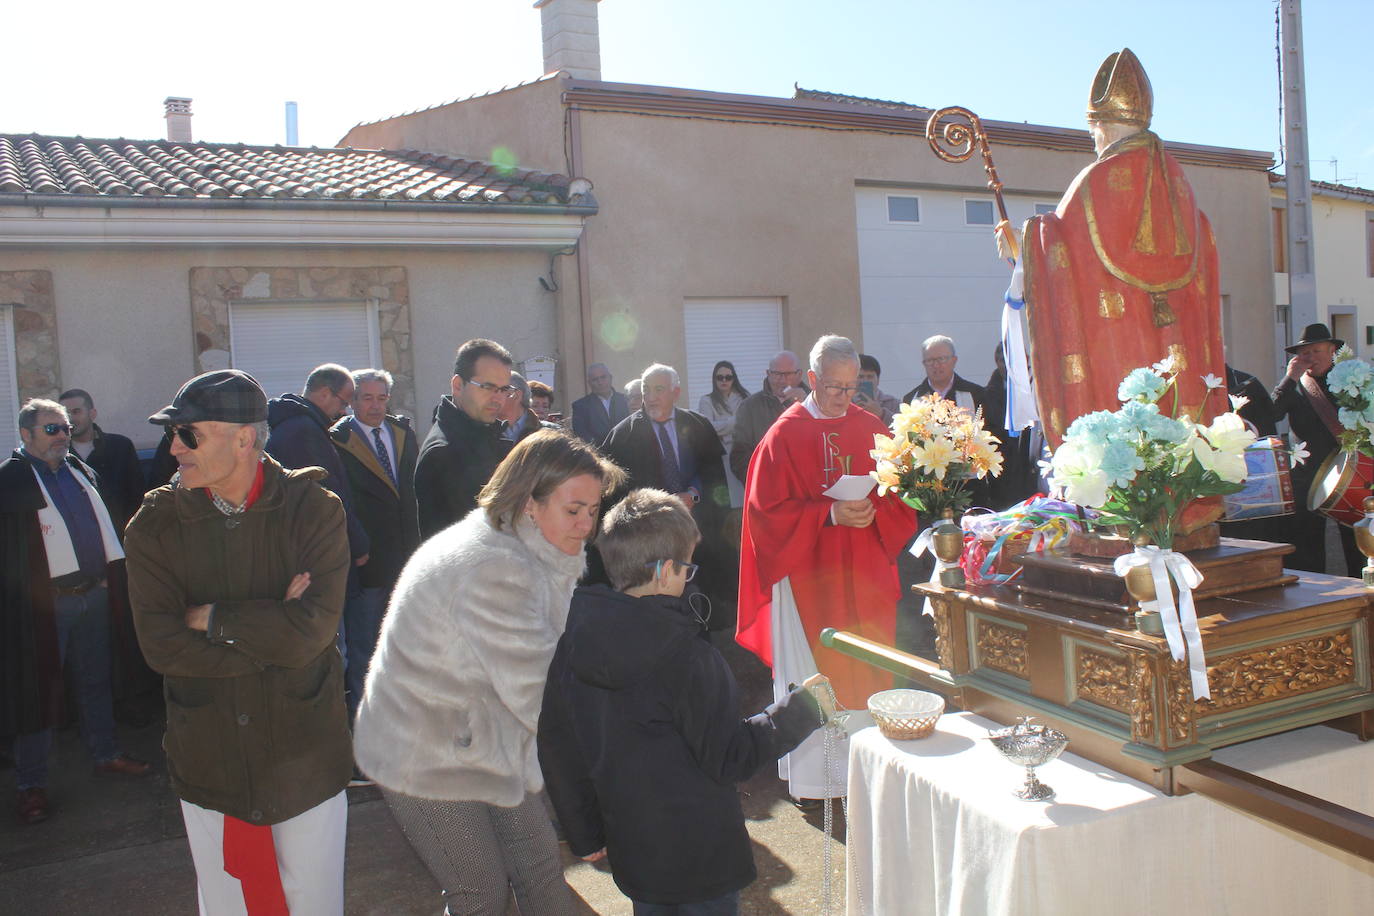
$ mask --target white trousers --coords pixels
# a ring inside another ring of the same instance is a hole
[[[343,874],[347,824],[347,792],[341,792],[307,811],[271,827],[282,886],[291,916],[340,916],[343,912]],[[183,800],[181,806],[197,877],[200,916],[243,916],[247,914],[240,881],[224,871],[223,852],[224,817],[222,813],[197,806]]]

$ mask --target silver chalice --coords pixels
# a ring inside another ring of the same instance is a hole
[[[1041,801],[1052,799],[1056,793],[1051,787],[1039,781],[1035,774],[1035,768],[1059,757],[1068,743],[1068,737],[1061,732],[1044,725],[1031,724],[1031,717],[1019,717],[1018,724],[989,731],[988,738],[1001,754],[1012,763],[1026,768],[1026,777],[1023,786],[1012,794],[1023,799]]]

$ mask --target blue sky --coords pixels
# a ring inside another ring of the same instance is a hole
[[[600,5],[603,79],[772,96],[791,96],[793,85],[940,106],[960,103],[991,119],[1081,127],[1088,85],[1103,56],[1130,45],[1149,71],[1156,97],[1155,128],[1165,139],[1269,151],[1279,150],[1274,0],[1135,0],[1129,3],[1058,0],[950,3],[921,0],[605,0]],[[53,16],[53,7],[26,3],[7,11],[7,78],[0,82],[0,131],[150,138],[163,135],[162,100],[167,95],[193,96],[197,139],[267,143],[283,141],[283,101],[299,102],[302,143],[331,146],[354,124],[535,78],[542,70],[538,13],[530,0],[463,0],[363,7],[242,0],[232,6],[145,0],[136,4],[93,4],[73,19]],[[1308,0],[1303,13],[1313,176],[1374,188],[1374,101],[1367,91],[1374,1]]]

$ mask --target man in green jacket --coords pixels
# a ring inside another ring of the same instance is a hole
[[[334,645],[350,562],[343,507],[338,497],[320,485],[323,469],[286,470],[262,452],[266,434],[267,399],[255,379],[239,370],[222,370],[195,377],[150,422],[167,427],[180,478],[150,493],[125,533],[131,604],[141,647],[150,665],[165,677],[168,729],[164,743],[173,788],[179,796],[197,874],[202,913],[267,912],[342,913],[347,784],[353,766],[343,696],[341,657]]]

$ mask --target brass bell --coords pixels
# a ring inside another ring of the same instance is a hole
[[[1362,581],[1365,586],[1374,588],[1374,496],[1365,498],[1363,507],[1366,514],[1363,519],[1355,523],[1352,527],[1357,546],[1367,558],[1367,562],[1362,571]]]
[[[963,551],[964,535],[962,528],[955,519],[954,508],[946,507],[943,511],[943,517],[932,528],[932,543],[933,551],[940,560],[949,565],[940,572],[939,580],[941,585],[948,588],[962,588],[967,583],[964,574],[958,563]]]

